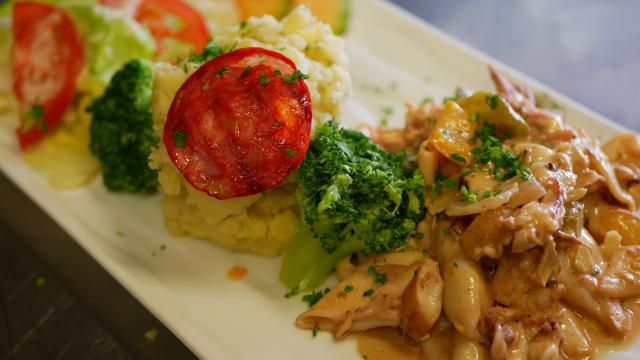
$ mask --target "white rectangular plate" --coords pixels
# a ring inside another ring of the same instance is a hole
[[[166,325],[199,357],[209,359],[359,359],[353,339],[335,343],[329,334],[320,334],[314,339],[309,331],[297,330],[293,321],[307,306],[298,299],[284,299],[286,290],[277,280],[280,258],[267,258],[232,253],[200,240],[172,238],[165,229],[159,206],[160,196],[146,197],[108,193],[98,179],[86,188],[65,192],[54,191],[22,162],[14,137],[13,127],[5,118],[0,124],[0,169],[54,219],[106,269]],[[419,101],[426,96],[451,95],[456,86],[463,85],[472,89],[493,89],[486,66],[492,64],[517,80],[526,81],[537,91],[547,92],[556,99],[566,112],[570,122],[581,125],[590,133],[605,137],[621,130],[619,126],[549,89],[447,36],[438,30],[390,4],[377,0],[354,0],[353,18],[347,46],[351,62],[351,72],[354,82],[354,93],[342,118],[343,123],[354,125],[364,122],[376,123],[382,115],[380,108],[393,106],[392,124],[402,125],[405,100]],[[243,265],[249,269],[247,277],[237,282],[227,280],[226,273],[233,265]],[[640,351],[640,344],[612,355],[611,359],[633,359],[633,351]],[[166,249],[153,255],[164,244]]]

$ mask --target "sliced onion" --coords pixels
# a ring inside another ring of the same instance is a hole
[[[627,206],[630,211],[635,212],[635,203],[633,199],[620,185],[612,167],[606,155],[597,147],[591,147],[586,149],[593,167],[600,175],[604,177],[606,183],[609,190],[615,199]]]
[[[546,194],[546,190],[534,176],[530,176],[528,180],[519,183],[518,187],[518,191],[512,196],[508,203],[508,206],[514,208],[528,203],[537,200]]]
[[[449,216],[462,216],[480,213],[489,210],[497,208],[507,203],[518,190],[518,183],[515,182],[495,196],[472,203],[466,202],[461,199],[459,195],[457,195],[447,208],[445,213]]]

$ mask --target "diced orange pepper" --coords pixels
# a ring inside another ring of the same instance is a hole
[[[476,92],[469,97],[459,100],[460,107],[466,111],[469,116],[475,117],[475,122],[481,125],[487,122],[495,125],[497,132],[502,135],[509,134],[515,137],[525,137],[529,135],[530,131],[529,127],[525,121],[509,104],[505,99],[494,94],[486,92]]]
[[[462,165],[470,164],[472,160],[471,149],[472,146],[470,140],[474,135],[476,128],[476,124],[469,121],[467,113],[455,102],[451,101],[447,101],[444,106],[443,112],[437,120],[435,125],[427,141],[427,145],[430,150],[438,152],[450,160]]]

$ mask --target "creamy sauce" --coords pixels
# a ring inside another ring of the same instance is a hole
[[[451,359],[453,351],[455,333],[453,329],[448,329],[448,330],[439,332],[438,334],[433,334],[425,341],[421,345],[425,360],[444,360]]]
[[[625,309],[633,314],[632,327],[631,331],[624,337],[617,336],[609,332],[595,321],[584,317],[580,317],[579,323],[584,329],[594,349],[594,356],[590,359],[599,359],[616,352],[621,351],[639,341],[638,336],[640,332],[640,299],[633,299],[622,304]]]
[[[371,360],[418,360],[422,359],[422,352],[420,347],[408,345],[402,337],[397,332],[394,328],[388,327],[368,330],[358,334],[357,338],[358,342],[357,348],[359,353],[364,359]]]
[[[453,341],[458,335],[451,329],[432,336],[417,347],[409,345],[394,328],[388,327],[368,330],[357,335],[358,344],[357,348],[360,355],[366,360],[416,360],[420,359],[433,360],[442,360],[451,359],[453,355],[452,350],[461,346]],[[624,308],[633,314],[633,329],[624,337],[619,337],[606,330],[597,321],[578,315],[577,322],[589,339],[594,356],[586,357],[582,360],[600,359],[610,354],[623,350],[637,341],[640,330],[640,298],[623,303]],[[483,353],[474,358],[488,358],[488,354]],[[566,356],[562,353],[562,359],[573,360]]]
[[[248,271],[248,269],[242,266],[234,266],[228,271],[227,276],[230,280],[237,281],[243,279],[246,275]]]

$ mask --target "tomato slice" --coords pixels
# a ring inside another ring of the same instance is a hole
[[[242,48],[215,58],[206,63],[190,76],[177,92],[170,107],[164,129],[163,140],[172,161],[188,182],[195,188],[219,199],[226,199],[260,193],[278,186],[299,166],[308,150],[312,120],[311,100],[309,91],[294,63],[282,54],[261,48]]]
[[[41,139],[44,133],[52,131],[60,122],[64,113],[73,100],[77,78],[83,66],[83,45],[71,19],[63,10],[47,4],[26,2],[19,2],[14,5],[13,16],[13,33],[14,39],[12,53],[13,90],[20,104],[21,124],[17,131],[20,146],[24,150]]]
[[[182,0],[142,0],[135,11],[135,19],[143,25],[147,27],[156,40],[157,46],[157,55],[162,54],[166,47],[165,42],[168,38],[181,41],[191,45],[194,52],[198,53],[204,48],[207,43],[209,36],[205,21],[198,11]]]

